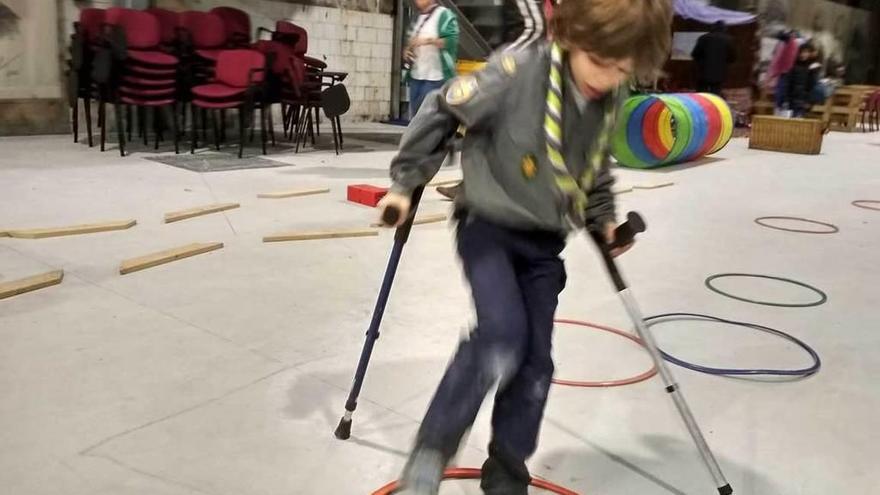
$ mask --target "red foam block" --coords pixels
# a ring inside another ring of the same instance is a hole
[[[347,199],[350,201],[372,207],[375,207],[378,203],[388,192],[388,188],[383,188],[365,184],[354,184],[347,187]]]

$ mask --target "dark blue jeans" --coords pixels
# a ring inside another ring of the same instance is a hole
[[[411,79],[409,83],[410,88],[409,103],[410,119],[414,118],[422,104],[426,96],[432,91],[440,89],[443,85],[445,81],[434,81]]]
[[[777,109],[781,109],[786,101],[788,90],[787,92],[788,80],[788,74],[783,74],[779,76],[775,90],[774,96],[775,104]]]
[[[448,459],[454,455],[465,432],[473,423],[482,401],[493,385],[498,384],[492,419],[493,436],[490,454],[502,462],[506,471],[517,474],[527,482],[528,478],[525,461],[536,450],[539,431],[554,368],[551,355],[553,322],[559,294],[565,286],[566,276],[564,265],[559,256],[566,242],[560,233],[512,230],[471,216],[460,221],[457,236],[459,253],[471,287],[477,315],[477,325],[467,340],[461,343],[432,400],[417,437],[417,447],[438,450]]]

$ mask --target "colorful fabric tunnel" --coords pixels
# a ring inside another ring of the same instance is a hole
[[[732,112],[726,102],[717,95],[705,93],[678,93],[635,96],[627,100],[621,112],[621,117],[612,144],[612,154],[622,166],[645,169],[691,161],[714,153],[725,147],[731,138],[733,129]]]

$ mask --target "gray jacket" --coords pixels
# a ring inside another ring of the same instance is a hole
[[[547,44],[539,43],[521,52],[497,54],[481,72],[450,81],[438,92],[429,95],[403,137],[398,154],[391,162],[392,191],[408,195],[416,187],[427,183],[437,173],[460,126],[467,129],[461,141],[465,191],[456,198],[456,206],[484,219],[512,228],[567,232],[571,228],[566,216],[566,199],[557,186],[553,167],[547,157],[544,124],[550,55]],[[566,77],[563,117],[563,142],[566,165],[574,178],[581,178],[589,165],[589,158],[603,122],[605,101],[579,102],[571,77]],[[607,150],[603,150],[604,162],[588,190],[587,225],[601,225],[615,220],[614,197],[611,190],[614,180],[610,173]]]

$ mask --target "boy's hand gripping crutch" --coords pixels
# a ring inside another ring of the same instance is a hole
[[[607,244],[602,234],[591,230],[590,234],[597,245],[620,298],[635,327],[638,334],[652,358],[665,385],[665,390],[669,393],[718,489],[719,495],[731,495],[734,491],[725,478],[692,413],[683,396],[679,386],[675,381],[664,360],[634,298],[619,271],[614,260],[610,254],[611,249],[628,245],[634,238],[636,234],[645,231],[645,223],[636,212],[629,212],[628,221],[617,228],[613,245]]]
[[[413,191],[408,219],[396,229],[393,247],[389,259],[369,327],[366,333],[366,340],[359,360],[351,390],[345,406],[345,412],[335,431],[336,438],[344,440],[349,438],[351,433],[352,416],[357,407],[357,401],[364,379],[375,342],[379,337],[379,329],[394,278],[401,256],[403,248],[408,239],[423,191],[425,186],[420,186]],[[383,224],[392,225],[397,223],[400,213],[396,208],[388,207],[382,213]]]

